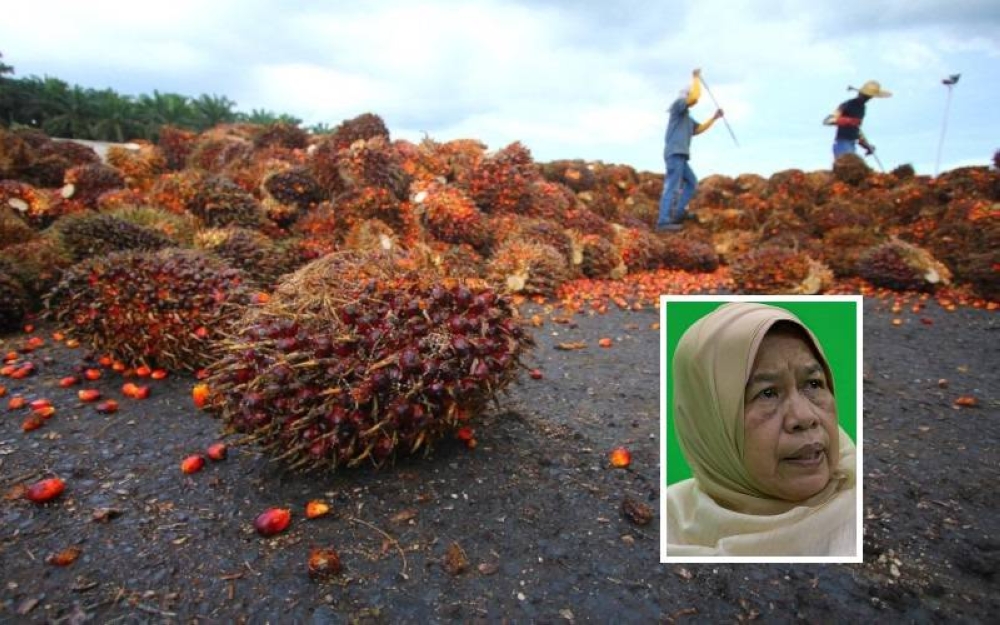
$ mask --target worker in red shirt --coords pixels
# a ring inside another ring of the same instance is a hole
[[[875,147],[868,142],[860,128],[866,112],[866,103],[873,98],[884,98],[892,96],[891,92],[882,89],[879,81],[869,80],[859,89],[857,96],[840,104],[836,111],[824,120],[824,124],[837,127],[833,149],[834,160],[845,154],[855,154],[857,144],[861,145],[868,156],[875,152]]]

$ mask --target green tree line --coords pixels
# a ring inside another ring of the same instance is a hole
[[[280,122],[301,126],[302,120],[287,114],[277,114],[268,110],[255,109],[248,113],[236,110],[237,103],[224,96],[205,94],[195,97],[156,91],[135,97],[118,93],[111,89],[98,90],[70,84],[57,78],[32,76],[13,79],[14,68],[4,63],[0,51],[0,125],[10,128],[25,127],[39,129],[51,136],[90,140],[120,142],[135,139],[157,140],[160,126],[169,125],[201,132],[218,124],[242,122],[266,125]],[[305,129],[314,133],[325,133],[332,129],[325,124],[319,124]]]

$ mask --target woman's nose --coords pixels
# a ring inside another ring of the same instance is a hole
[[[791,431],[809,429],[819,426],[819,417],[817,413],[817,407],[806,397],[802,393],[794,392],[789,395],[786,407],[786,411],[784,423],[786,428]]]

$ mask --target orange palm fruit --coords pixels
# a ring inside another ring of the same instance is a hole
[[[629,466],[631,459],[631,454],[629,450],[624,447],[618,447],[611,451],[609,455],[609,460],[613,468],[625,468]]]
[[[33,410],[38,410],[47,406],[51,406],[51,401],[45,398],[42,398],[31,401],[28,406]]]
[[[135,372],[137,376],[142,377],[147,377],[151,374],[151,370],[148,366],[144,365],[139,365],[141,366],[136,367]]]
[[[330,509],[329,505],[323,501],[319,500],[311,500],[306,505],[305,514],[307,518],[312,519],[318,518],[326,515],[329,513]]]
[[[23,396],[17,395],[10,398],[8,402],[8,410],[16,410],[22,408],[27,405],[27,401]]]
[[[113,399],[109,399],[99,403],[95,408],[99,413],[106,414],[117,412],[119,406],[117,401]]]
[[[111,356],[105,355],[98,359],[98,364],[104,367],[110,367],[114,362]]]
[[[84,376],[87,380],[94,381],[100,379],[103,373],[98,369],[94,368],[89,368],[84,371]]]
[[[29,432],[44,426],[45,418],[33,413],[26,418],[22,423],[22,431]]]
[[[338,552],[332,548],[312,548],[308,560],[308,573],[311,578],[317,580],[323,580],[341,573],[342,567]]]
[[[73,349],[79,347],[79,340],[75,339],[68,339],[65,344],[67,348]]]
[[[76,376],[67,376],[62,378],[59,382],[59,386],[63,388],[67,388],[76,384],[80,381]]]
[[[58,477],[44,479],[28,487],[24,496],[31,501],[37,503],[43,503],[51,500],[63,493],[66,484]]]
[[[192,390],[192,397],[196,407],[203,408],[205,405],[209,396],[209,389],[208,384],[202,383],[194,386]]]
[[[283,531],[288,527],[291,517],[291,513],[289,509],[277,508],[269,508],[258,515],[254,521],[254,526],[257,532],[263,536],[272,536]]]
[[[47,419],[54,415],[56,412],[55,406],[47,405],[33,410],[33,414],[43,419]]]
[[[81,389],[78,393],[78,397],[81,401],[86,402],[91,402],[95,401],[101,397],[101,392],[97,389]]]
[[[182,472],[186,474],[192,474],[201,470],[204,467],[205,461],[203,456],[197,454],[186,457],[182,460],[181,467]]]
[[[155,380],[159,380],[163,379],[167,377],[168,373],[165,369],[155,369],[151,372],[150,377]]]
[[[206,451],[207,456],[214,461],[219,461],[224,460],[227,456],[227,446],[222,442],[215,442],[208,447]]]
[[[71,546],[49,556],[46,560],[48,563],[58,566],[67,566],[76,561],[82,551],[79,546]]]
[[[535,368],[530,370],[529,374],[532,379],[539,380],[543,378],[543,372],[539,369]]]
[[[606,348],[611,347],[613,343],[611,338],[604,337],[604,338],[599,339],[598,344],[602,347]]]

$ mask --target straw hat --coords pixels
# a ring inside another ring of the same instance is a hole
[[[882,90],[879,81],[869,80],[863,84],[863,86],[859,89],[859,93],[871,97],[884,98],[889,97],[893,94],[889,91]]]

